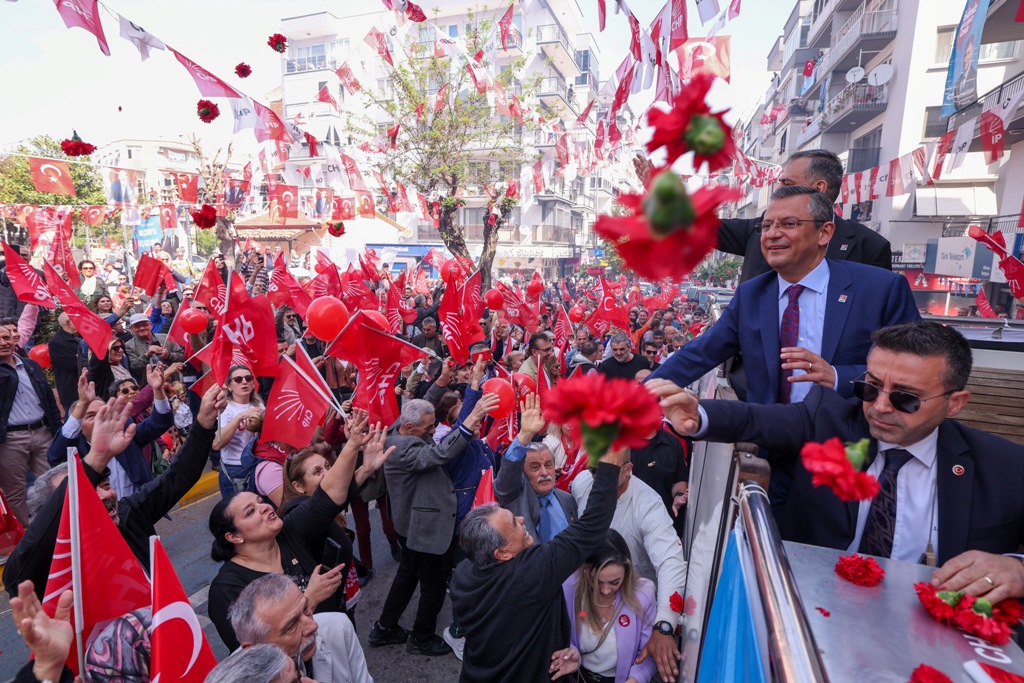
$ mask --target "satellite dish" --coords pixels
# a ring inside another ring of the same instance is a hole
[[[892,78],[894,70],[891,64],[881,64],[873,69],[868,75],[867,78],[868,84],[872,86],[879,86],[888,83]]]
[[[845,77],[847,82],[853,84],[858,82],[864,79],[865,71],[862,67],[858,66],[854,67],[847,72]]]

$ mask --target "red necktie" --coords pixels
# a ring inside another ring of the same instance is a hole
[[[805,287],[801,285],[791,285],[786,291],[788,302],[783,314],[779,333],[780,348],[793,347],[798,347],[800,314],[798,299]],[[787,380],[793,373],[793,369],[785,369],[780,372],[779,403],[790,403],[792,385]]]

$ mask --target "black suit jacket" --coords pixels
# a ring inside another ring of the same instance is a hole
[[[939,427],[937,459],[938,564],[971,549],[998,554],[1016,552],[1024,537],[1024,447],[947,418]],[[871,437],[859,400],[844,399],[834,392],[816,385],[803,403],[763,406],[731,401],[701,401],[708,416],[706,441],[753,442],[779,453],[798,453],[805,442],[823,442],[834,437],[847,442]],[[845,550],[855,537],[858,503],[841,502],[828,487],[813,487],[810,473],[798,462],[788,500],[777,517],[780,534],[786,540]],[[876,455],[877,442],[871,438],[870,459]]]
[[[891,270],[891,248],[888,240],[864,225],[835,216],[836,229],[827,249],[826,257],[835,260],[848,260]],[[744,257],[740,280],[743,282],[771,270],[761,251],[760,234],[757,227],[763,220],[763,215],[752,219],[726,219],[721,222],[718,233],[718,250]]]

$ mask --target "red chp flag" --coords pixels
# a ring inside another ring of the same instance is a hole
[[[52,159],[35,157],[27,156],[31,177],[36,191],[66,196],[77,196],[68,162]]]
[[[110,52],[100,19],[98,5],[98,0],[59,0],[55,2],[56,8],[67,28],[80,27],[93,34],[96,38],[99,47],[104,55],[110,56]]]
[[[337,112],[338,108],[338,104],[335,98],[331,94],[326,84],[318,91],[317,100],[324,103],[329,103]]]
[[[336,73],[345,89],[352,93],[360,92],[361,86],[347,63],[343,63],[337,70]]]
[[[243,97],[240,93],[218,77],[169,46],[167,48],[192,76],[201,94],[205,97],[221,97],[233,99],[239,99]]]
[[[227,286],[212,258],[204,270],[199,283],[194,292],[194,300],[206,306],[215,319],[219,320],[227,310]]]
[[[264,416],[263,427],[259,438],[261,442],[278,441],[296,448],[302,448],[311,443],[315,431],[323,420],[331,403],[288,356],[284,355],[281,359]]]
[[[229,367],[236,364],[246,365],[258,376],[272,376],[276,374],[279,353],[277,346],[274,315],[269,301],[264,294],[242,302],[233,300],[228,310],[220,320],[213,341],[211,368],[218,383],[223,384],[227,379]],[[240,363],[235,361],[245,359]]]
[[[155,293],[160,283],[164,281],[166,275],[169,271],[166,265],[145,253],[139,260],[133,280],[134,285],[144,290],[148,296],[152,297]]]
[[[110,340],[112,336],[112,330],[109,324],[85,306],[48,262],[43,265],[48,286],[71,319],[79,333],[98,358],[102,359],[106,357]]]
[[[71,456],[64,503],[43,600],[43,609],[52,617],[61,593],[73,588],[76,593],[71,622],[84,636],[83,651],[87,649],[102,628],[125,613],[151,606],[151,587],[144,569],[130,549],[86,475],[79,458]],[[80,674],[74,641],[68,654],[67,665],[75,672]]]
[[[669,52],[674,51],[685,43],[688,38],[687,27],[687,16],[685,0],[670,0],[671,4],[669,28],[670,28],[669,39]]]
[[[512,24],[514,5],[511,5],[499,21],[501,43],[503,51],[507,51],[507,44]]]
[[[24,259],[6,242],[2,244],[6,262],[6,273],[18,300],[47,308],[57,308],[52,296],[41,276],[26,263]]]
[[[29,233],[30,245],[33,250],[45,243],[52,243],[58,232],[63,233],[66,238],[70,238],[72,231],[72,216],[71,207],[34,207],[34,210],[25,214],[25,223]]]
[[[363,40],[370,46],[375,49],[379,56],[383,59],[394,68],[394,63],[387,45],[386,36],[373,26]]]
[[[998,316],[992,307],[987,297],[983,288],[980,288],[976,299],[976,303],[979,312],[983,318],[998,318]]]
[[[171,562],[158,536],[150,536],[150,550],[152,579],[151,600],[152,605],[150,673],[151,680],[156,680],[162,676],[163,680],[187,683],[203,683],[207,674],[218,664],[215,657]]]
[[[81,278],[70,247],[66,234],[63,229],[58,229],[54,233],[47,259],[57,272],[67,275],[67,281],[73,289],[81,288]]]

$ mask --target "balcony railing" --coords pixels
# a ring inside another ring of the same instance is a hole
[[[538,45],[553,43],[561,44],[569,54],[575,55],[575,50],[566,33],[558,24],[549,24],[537,27],[536,32],[536,41]]]
[[[862,108],[873,108],[886,106],[888,102],[888,84],[873,86],[863,83],[849,84],[834,98],[825,106],[823,130],[853,109]]]
[[[879,165],[880,148],[855,148],[850,150],[849,159],[846,169],[846,173],[854,173],[863,171]]]
[[[1005,99],[1019,93],[1024,87],[1024,73],[1021,73],[981,97],[976,101],[952,114],[947,121],[947,132],[954,130],[964,123],[980,116],[982,112],[990,110]]]
[[[552,95],[559,95],[568,102],[567,87],[565,79],[560,76],[546,76],[539,81],[537,92],[537,96]]]
[[[286,73],[292,73],[328,69],[335,70],[340,66],[335,59],[324,56],[315,56],[306,58],[299,58],[287,60],[286,67]]]
[[[533,227],[533,241],[544,243],[548,242],[566,244],[575,244],[575,232],[571,227],[557,226],[546,224]]]
[[[815,67],[815,77],[818,81],[823,75],[832,71],[836,65],[863,36],[897,31],[898,9],[875,11],[866,12],[866,4],[862,4],[839,30],[828,53]]]
[[[796,146],[801,148],[810,140],[820,135],[824,117],[819,113],[811,118],[797,136]]]

